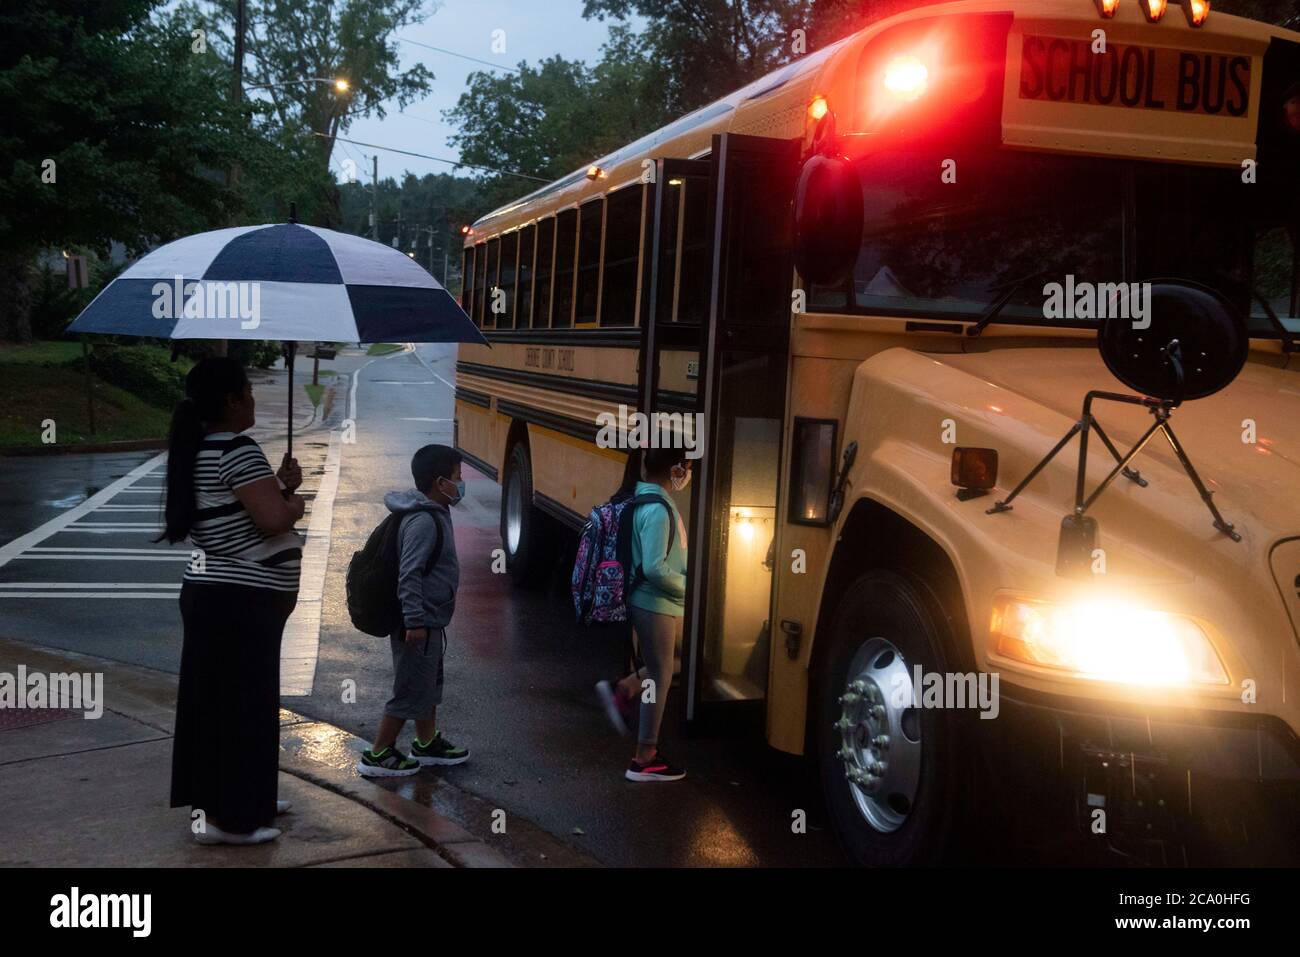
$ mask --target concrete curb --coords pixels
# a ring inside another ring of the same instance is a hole
[[[514,868],[514,864],[454,822],[432,810],[363,780],[358,780],[349,773],[296,755],[282,754],[280,764],[282,771],[363,805],[403,829],[457,867]]]
[[[358,804],[406,831],[453,866],[471,868],[514,868],[513,863],[444,815],[326,764],[282,751],[279,764],[281,771]],[[174,700],[177,675],[75,652],[56,649],[0,636],[0,658],[8,656],[25,661],[32,668],[46,671],[113,670],[116,700],[104,712],[120,715],[171,737],[175,713],[168,705]]]

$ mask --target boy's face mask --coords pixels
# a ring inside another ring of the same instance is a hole
[[[439,490],[450,499],[449,505],[458,505],[464,497],[465,493],[465,485],[464,481],[455,481],[445,478],[439,478]],[[454,489],[454,493],[448,490],[448,486]]]

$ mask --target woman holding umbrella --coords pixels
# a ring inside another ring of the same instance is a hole
[[[254,425],[254,397],[244,369],[231,358],[207,358],[196,364],[186,377],[186,395],[175,410],[170,430],[164,538],[173,543],[189,538],[196,550],[185,573],[180,598],[184,632],[173,756],[171,807],[190,805],[197,813],[193,831],[200,844],[255,844],[273,840],[282,832],[270,824],[288,805],[277,801],[279,734],[279,667],[282,630],[296,603],[302,544],[292,525],[304,515],[304,499],[292,493],[301,483],[301,469],[288,455],[275,474],[257,442],[242,433]]]

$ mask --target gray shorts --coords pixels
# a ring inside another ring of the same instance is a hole
[[[443,663],[447,641],[445,629],[431,629],[423,645],[411,646],[404,640],[405,629],[390,638],[394,669],[394,691],[384,710],[386,715],[407,720],[428,720],[436,706],[442,702],[444,679]]]

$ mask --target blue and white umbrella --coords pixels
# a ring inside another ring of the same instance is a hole
[[[486,342],[454,298],[426,271],[402,252],[364,238],[327,229],[291,223],[221,229],[176,240],[147,254],[114,279],[76,319],[67,331],[175,339],[224,339],[359,342]]]

